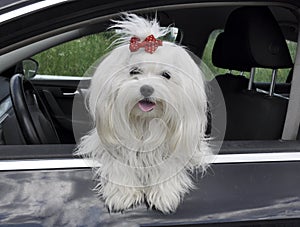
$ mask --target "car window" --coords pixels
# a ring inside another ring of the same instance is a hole
[[[96,34],[90,35],[71,41],[65,43],[54,47],[49,49],[34,56],[33,59],[39,62],[39,66],[38,75],[44,75],[67,76],[83,76],[89,67],[100,57],[106,54],[110,49],[110,45],[114,38],[115,40],[115,33],[106,31]]]
[[[37,75],[74,76],[80,77],[85,75],[90,66],[92,66],[94,62],[102,57],[112,49],[112,42],[118,38],[118,29],[116,32],[112,31],[107,31],[96,34],[89,35],[78,39],[67,42],[49,49],[32,57],[39,63],[39,69]],[[175,42],[178,34],[178,28],[172,26],[170,33],[167,34],[163,39],[171,42]]]
[[[215,76],[227,73],[229,71],[226,69],[219,68],[214,66],[212,62],[212,52],[213,48],[216,38],[223,30],[219,29],[213,31],[210,35],[204,50],[202,57],[203,62],[207,65]],[[272,73],[272,69],[258,68],[256,68],[255,79],[254,77],[254,82],[270,82],[271,80]],[[287,68],[288,69],[279,69],[277,73],[277,83],[285,83],[289,74],[291,69]],[[292,41],[286,40],[292,59],[295,59],[296,53],[297,43]],[[248,78],[250,77],[250,73],[248,72],[244,72],[243,75]],[[242,73],[243,72],[236,71],[232,71],[232,73],[238,75]]]

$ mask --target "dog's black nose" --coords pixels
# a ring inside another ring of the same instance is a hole
[[[144,97],[148,97],[152,95],[154,91],[154,88],[152,86],[148,85],[144,85],[140,88],[140,92]]]

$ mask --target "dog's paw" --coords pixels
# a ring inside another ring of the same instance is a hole
[[[147,208],[147,210],[151,210],[155,212],[166,214],[170,214],[174,212],[172,211],[163,211],[157,208],[156,207],[154,204],[148,204],[150,203],[146,200],[145,199],[145,204]]]
[[[106,193],[102,194],[103,200],[104,198],[106,208],[107,208],[110,213],[115,213],[119,212],[123,213],[124,211],[128,209],[133,208],[138,205],[144,201],[144,197],[143,193],[135,188],[121,186],[113,184],[108,184],[110,185],[106,185]]]
[[[190,178],[186,172],[182,171],[175,176],[159,184],[148,187],[145,191],[146,196],[145,200],[147,201],[149,208],[161,211],[163,213],[167,214],[175,212],[177,208],[182,200],[183,196],[187,193],[192,186],[192,182]]]
[[[167,190],[163,190],[162,188],[157,186],[153,186],[148,192],[146,198],[146,204],[148,208],[156,211],[160,211],[165,214],[169,214],[175,212],[177,208],[181,201],[181,197],[179,193],[175,191],[171,192]]]

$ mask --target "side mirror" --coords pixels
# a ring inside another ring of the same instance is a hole
[[[39,66],[38,62],[33,59],[29,58],[31,59],[26,59],[22,61],[22,67],[24,75],[24,76],[26,79],[30,79],[34,77],[36,74],[38,70]]]

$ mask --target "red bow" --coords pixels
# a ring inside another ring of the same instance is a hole
[[[130,41],[130,45],[129,48],[131,52],[135,52],[141,48],[144,48],[146,52],[150,53],[151,54],[155,52],[158,47],[158,46],[162,46],[162,40],[160,40],[156,39],[153,35],[148,35],[145,40],[141,42],[138,42],[141,40],[137,37],[132,37]]]

